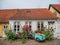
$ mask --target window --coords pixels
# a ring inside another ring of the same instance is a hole
[[[14,22],[14,31],[16,31],[16,22]]]
[[[8,30],[8,25],[7,24],[3,24],[3,30]]]
[[[14,31],[16,31],[16,25],[14,25]]]
[[[31,31],[31,22],[29,22],[29,27]]]
[[[41,22],[41,28],[43,28],[43,22]]]
[[[41,22],[41,31],[45,30],[44,29],[43,22]]]
[[[17,29],[19,32],[20,29],[20,25],[18,21],[17,23]]]
[[[40,22],[37,23],[37,28],[40,29]]]
[[[30,30],[31,30],[31,26],[32,28],[31,23],[30,21],[26,21],[25,24],[26,26],[27,24]]]
[[[7,29],[9,27],[6,25],[4,25],[4,28]]]
[[[52,21],[48,22],[49,26],[51,24],[54,24],[54,21]]]
[[[5,29],[5,24],[4,27]]]
[[[20,22],[14,22],[14,30],[15,32],[20,30]]]
[[[39,30],[43,30],[44,26],[43,27],[43,22],[37,22],[37,29]]]

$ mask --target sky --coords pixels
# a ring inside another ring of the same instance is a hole
[[[49,6],[49,4],[60,4],[60,0],[0,0],[0,9],[17,9],[21,8],[19,9],[24,8],[48,8]]]

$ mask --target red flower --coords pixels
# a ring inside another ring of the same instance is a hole
[[[24,29],[29,30],[30,30],[30,27],[28,25],[24,25]]]

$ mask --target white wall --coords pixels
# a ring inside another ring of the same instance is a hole
[[[56,25],[55,36],[56,38],[60,39],[60,20],[57,20]]]
[[[37,21],[32,21],[32,30],[33,32],[37,30]]]
[[[48,20],[10,20],[9,23],[13,31],[13,24],[14,24],[14,21],[20,21],[21,28],[24,26],[26,21],[28,21],[28,22],[31,21],[31,23],[32,25],[31,25],[32,26],[32,30],[33,32],[37,30],[37,22],[41,21],[40,22],[43,22],[44,27],[46,27],[48,29]],[[22,29],[21,29],[22,30]]]
[[[13,31],[14,27],[14,22],[17,21],[21,22],[20,23],[20,28],[21,26],[20,30],[22,30],[22,29],[25,24],[25,22],[28,20],[16,20],[12,21],[14,20],[10,20],[9,23],[10,26]],[[30,20],[28,21],[31,21],[32,26],[31,24],[32,28],[32,32],[33,31],[37,30],[37,26],[35,25],[37,25],[37,21],[33,20],[35,21]]]
[[[12,31],[13,29],[13,25],[14,21],[20,21],[21,27],[23,27],[24,26],[26,21],[31,21],[32,25],[32,30],[33,32],[37,30],[37,22],[40,21],[41,22],[42,21],[45,28],[46,26],[48,30],[48,21],[55,21],[54,26],[53,24],[54,32],[54,37],[60,39],[60,20],[56,21],[58,20],[10,20],[9,23],[11,27]],[[21,28],[21,30],[22,30],[22,29]]]

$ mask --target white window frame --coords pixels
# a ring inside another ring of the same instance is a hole
[[[16,31],[14,30],[15,31],[13,32],[18,32],[18,30],[17,26],[19,25],[19,31],[20,31],[20,22],[19,21],[15,22],[17,21],[13,22],[15,23],[14,26],[16,25]],[[18,24],[18,23],[19,23],[19,24]]]
[[[38,21],[37,24],[38,27],[38,22],[40,25],[40,31],[42,29],[41,24],[43,21]],[[37,29],[38,29],[39,28],[37,28]]]

